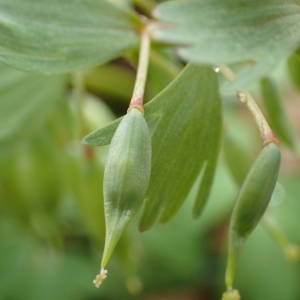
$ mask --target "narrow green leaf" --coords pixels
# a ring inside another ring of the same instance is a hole
[[[86,136],[84,138],[82,142],[83,144],[94,147],[98,146],[102,146],[110,144],[112,138],[114,133],[116,130],[121,120],[121,118],[119,118],[112,122],[108,125],[102,128],[98,129],[95,130]]]
[[[199,107],[199,114],[201,129],[190,134],[193,134],[202,141],[201,145],[198,150],[198,158],[202,164],[200,178],[201,179],[198,183],[198,190],[196,194],[193,212],[194,217],[198,217],[204,208],[209,195],[215,172],[219,149],[221,133],[221,106],[218,98],[215,97],[210,99],[197,99],[201,102],[202,108]],[[172,201],[170,201],[166,204],[159,222],[165,223],[175,214],[182,204],[184,199],[177,198],[179,199]],[[205,85],[207,89],[217,89],[214,82],[212,80],[210,83]],[[194,147],[194,141],[191,140],[193,144],[189,147]],[[189,168],[190,164],[186,163],[186,167]],[[199,178],[195,178],[195,182]]]
[[[49,114],[57,101],[61,99],[64,91],[66,81],[64,76],[39,76],[17,71],[3,65],[0,65],[0,143],[16,137],[16,135],[20,135],[24,136],[32,130],[38,128],[39,122],[45,119]]]
[[[300,56],[298,52],[297,52],[290,56],[287,62],[288,68],[290,74],[291,80],[292,80],[294,85],[299,89],[300,89]]]
[[[97,1],[89,0],[4,0],[0,0],[0,60],[17,68],[45,73],[53,73],[64,72],[91,65],[102,63],[117,57],[127,49],[136,46],[137,38],[134,32],[131,17],[129,13],[106,0]]]
[[[274,82],[269,78],[263,78],[261,81],[261,90],[263,103],[265,108],[268,120],[272,128],[279,139],[290,148],[295,149],[296,145],[295,136],[293,135],[293,131],[292,126],[286,112],[280,96],[276,86]]]
[[[208,68],[199,67],[194,65],[188,65],[178,78],[160,94],[155,98],[157,106],[156,109],[160,112],[161,116],[152,137],[153,149],[153,158],[152,171],[149,189],[146,196],[146,202],[140,225],[140,230],[145,230],[150,228],[159,217],[162,222],[168,221],[178,210],[187,196],[202,167],[204,161],[208,159],[210,153],[204,145],[212,139],[218,139],[218,136],[213,135],[215,127],[220,127],[218,115],[220,111],[220,106],[216,76],[212,70]],[[209,140],[204,140],[206,136]]]
[[[220,106],[216,105],[214,112],[215,116],[213,122],[216,122],[216,124],[210,131],[211,137],[207,139],[207,153],[209,153],[208,159],[202,179],[199,187],[196,196],[193,212],[194,217],[200,216],[204,208],[209,197],[213,182],[217,165],[218,160],[218,156],[220,149],[221,128],[222,120],[221,115]]]

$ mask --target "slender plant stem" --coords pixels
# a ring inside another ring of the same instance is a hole
[[[233,82],[235,78],[235,75],[233,71],[226,65],[219,65],[214,67],[214,71],[218,73],[221,73],[225,78],[226,79],[231,82]]]
[[[259,130],[262,140],[263,144],[265,145],[271,142],[278,143],[278,141],[260,109],[253,98],[250,93],[244,90],[240,91],[238,91],[237,96],[237,97],[242,103],[246,104],[247,107],[252,114],[255,120]]]
[[[240,249],[244,242],[244,239],[239,238],[232,232],[230,227],[229,231],[228,252],[227,264],[225,274],[225,284],[227,288],[227,290],[232,290],[236,272],[237,262],[238,257]]]
[[[238,256],[236,249],[232,249],[229,251],[227,265],[225,275],[225,282],[227,290],[231,290],[233,286],[234,279],[236,270],[237,258],[237,254]]]
[[[299,261],[300,257],[300,248],[299,246],[292,243],[291,243],[276,221],[272,216],[268,214],[263,219],[262,224],[267,231],[273,238],[282,249],[285,254],[289,260],[294,261]]]
[[[269,215],[267,215],[263,218],[262,223],[264,227],[271,235],[278,244],[279,245],[283,248],[287,247],[290,244],[287,238],[278,225],[274,218]]]
[[[132,97],[130,103],[128,110],[135,108],[143,112],[143,107],[145,88],[148,70],[149,63],[150,51],[151,41],[148,27],[147,27],[142,31],[141,35],[141,39],[139,57],[138,66],[135,84]]]

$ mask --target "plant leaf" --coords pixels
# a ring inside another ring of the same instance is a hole
[[[98,129],[95,130],[86,136],[84,138],[82,142],[83,144],[94,147],[98,146],[102,146],[110,144],[112,138],[114,133],[116,130],[122,118],[117,119],[106,126],[102,128]]]
[[[0,60],[6,63],[21,69],[46,73],[53,73],[64,72],[87,66],[102,63],[117,57],[125,50],[136,45],[137,39],[132,27],[129,13],[123,10],[106,0],[97,1],[91,0],[5,0],[0,0]]]
[[[217,165],[218,160],[218,156],[220,149],[220,144],[222,129],[222,123],[221,108],[219,104],[215,103],[210,116],[207,117],[211,119],[211,124],[215,122],[215,126],[211,126],[209,131],[209,135],[206,139],[207,143],[206,148],[206,153],[208,153],[208,158],[207,162],[201,182],[196,195],[195,203],[193,209],[193,213],[194,217],[200,216],[205,206],[208,199],[213,182]]]
[[[300,56],[298,50],[297,52],[290,56],[287,62],[288,69],[290,77],[294,85],[299,89],[300,89]]]
[[[282,99],[280,95],[275,82],[271,78],[266,77],[261,80],[260,83],[262,98],[264,106],[267,116],[269,122],[272,129],[280,140],[290,148],[294,150],[297,148],[297,145],[293,130],[293,128],[286,111],[284,106],[282,102]]]
[[[200,122],[198,129],[190,130],[189,134],[192,136],[186,136],[188,140],[191,144],[189,145],[183,141],[181,143],[185,144],[185,147],[195,148],[196,144],[195,140],[199,138],[199,148],[196,150],[195,159],[199,159],[201,164],[203,164],[200,173],[201,180],[198,184],[198,190],[196,194],[193,212],[194,217],[198,217],[201,213],[207,201],[213,181],[219,152],[220,148],[221,130],[222,119],[221,114],[221,108],[219,100],[217,96],[217,86],[213,79],[208,77],[205,87],[208,96],[204,96],[204,92],[199,91],[200,95],[194,100],[199,101],[199,107],[194,106],[197,115],[196,122]],[[168,201],[163,210],[160,220],[161,223],[165,223],[170,220],[180,207],[185,199],[178,197],[172,201]],[[186,157],[192,157],[192,153],[185,153]],[[186,168],[191,168],[190,164],[186,163],[185,162]],[[180,181],[183,177],[179,175]],[[196,176],[194,181],[198,180]],[[192,185],[190,185],[191,190]]]
[[[300,6],[293,0],[284,1],[276,0],[268,0],[264,1],[256,0],[249,1],[241,0],[204,0],[200,1],[196,0],[187,0],[183,1],[169,1],[158,6],[155,12],[155,17],[171,26],[158,26],[153,36],[160,41],[182,45],[179,50],[182,57],[203,63],[220,64],[234,63],[249,60],[260,60],[270,56],[271,54],[280,52],[284,49],[286,52],[293,51],[297,46],[300,40],[300,33],[296,30],[299,26],[300,22]]]
[[[30,74],[21,72],[1,64],[0,67],[0,144],[10,138],[15,138],[17,134],[24,136],[31,130],[38,127],[39,122],[46,118],[57,101],[61,99],[66,83],[65,76],[60,75],[52,76],[43,76]]]
[[[247,84],[267,74],[297,48],[300,42],[300,33],[297,29],[300,24],[300,7],[297,1],[291,0],[284,1],[278,0],[268,0],[264,1],[256,0],[249,1],[245,0],[186,0],[184,1],[168,1],[159,5],[153,13],[161,22],[153,33],[154,38],[158,41],[178,45],[178,52],[181,57],[189,61],[200,63],[217,65],[222,64],[234,64],[246,61],[250,63],[239,71],[233,83],[225,83],[221,90],[227,94],[234,93],[236,89],[245,88]]]
[[[271,55],[268,57],[255,63],[242,64],[242,66],[234,67],[236,66],[230,66],[233,70],[235,74],[235,78],[232,82],[225,80],[221,86],[221,90],[222,94],[227,95],[235,95],[237,90],[241,89],[245,89],[248,85],[261,78],[267,76],[275,70],[281,62],[285,59],[287,55],[286,53],[275,55]]]
[[[146,201],[140,226],[141,230],[149,229],[159,217],[162,222],[169,220],[177,211],[187,196],[205,161],[211,166],[205,173],[205,183],[207,191],[200,193],[201,201],[204,205],[213,176],[214,165],[218,152],[218,145],[220,137],[221,119],[221,112],[216,75],[211,69],[189,64],[173,82],[145,106],[145,117],[152,133],[152,171],[149,188],[146,197]],[[108,144],[120,120],[116,120],[107,127],[94,131],[84,139],[85,143],[92,146]]]

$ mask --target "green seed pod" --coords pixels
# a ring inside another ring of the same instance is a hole
[[[228,289],[232,289],[236,266],[236,263],[238,252],[244,241],[247,237],[255,228],[265,212],[270,200],[277,181],[281,157],[279,148],[273,143],[269,143],[263,148],[254,162],[249,172],[246,177],[238,195],[237,201],[232,214],[229,232],[229,250],[226,273],[226,284]]]
[[[113,137],[110,147],[104,174],[104,180],[103,184],[104,192],[104,203],[106,230],[105,246],[101,264],[101,271],[94,281],[94,284],[98,287],[106,276],[106,270],[104,270],[115,247],[125,227],[129,221],[138,211],[141,207],[148,187],[151,169],[151,139],[148,127],[142,113],[138,110],[133,108],[124,116],[117,129]]]
[[[282,142],[292,149],[296,149],[296,142],[295,137],[293,133],[293,129],[289,119],[285,111],[283,103],[276,86],[274,82],[269,78],[263,78],[261,81],[261,90],[263,103],[265,108],[269,123],[276,134]]]

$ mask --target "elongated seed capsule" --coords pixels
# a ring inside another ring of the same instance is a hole
[[[228,291],[232,290],[236,267],[237,258],[239,250],[248,236],[255,228],[265,212],[271,198],[276,182],[278,175],[281,157],[279,148],[273,143],[269,143],[263,148],[254,162],[242,185],[232,214],[229,232],[228,256],[225,280]]]
[[[106,278],[107,274],[105,268],[116,245],[124,229],[128,222],[142,206],[144,197],[149,183],[151,168],[151,139],[148,127],[142,113],[138,109],[132,108],[123,118],[118,127],[113,137],[110,147],[104,173],[103,190],[104,188],[104,204],[106,231],[105,245],[101,263],[101,271],[94,281],[95,286],[99,287],[102,281]]]
[[[285,109],[275,83],[269,78],[263,78],[261,81],[261,90],[263,103],[265,108],[269,123],[277,136],[280,140],[290,148],[295,149],[296,145],[295,138],[293,134],[293,129],[291,125],[288,117],[286,114]]]
[[[234,180],[238,186],[241,186],[247,174],[251,167],[251,165],[255,158],[253,157],[251,149],[250,150],[245,147],[237,137],[230,132],[226,132],[224,136],[223,149],[223,153],[225,162]],[[285,192],[283,186],[278,182],[277,182],[273,192],[270,204],[276,204],[281,201],[285,197]]]

